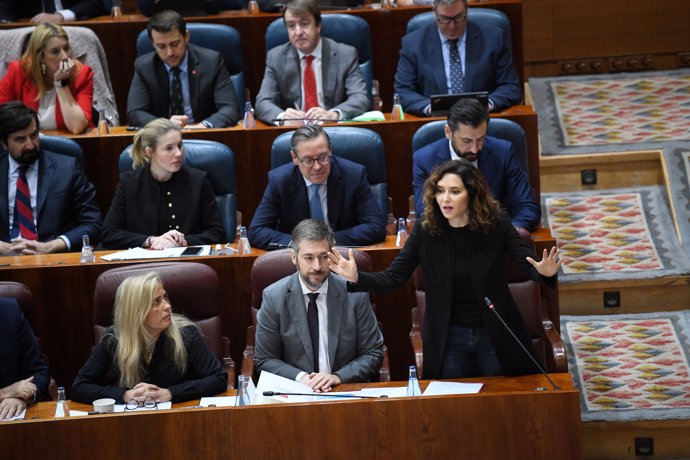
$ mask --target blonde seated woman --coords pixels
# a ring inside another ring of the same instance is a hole
[[[160,118],[150,122],[135,134],[131,152],[134,170],[123,173],[103,226],[101,237],[103,247],[111,249],[125,249],[139,246],[153,249],[218,243],[225,239],[224,228],[214,192],[206,172],[184,165],[185,152],[180,129],[168,119]]]
[[[29,39],[27,49],[20,59],[9,64],[7,73],[0,81],[0,103],[18,100],[37,112],[42,130],[67,130],[74,134],[79,134],[92,126],[93,84],[93,72],[91,68],[74,59],[67,34],[61,26],[49,23],[43,23],[36,26]]]
[[[89,404],[100,398],[113,398],[117,402],[135,406],[169,401],[180,402],[218,394],[226,391],[227,375],[219,361],[208,348],[195,324],[182,315],[172,313],[170,303],[159,275],[153,271],[144,275],[134,276],[125,279],[116,292],[114,312],[114,325],[106,330],[100,342],[93,350],[89,358],[76,377],[72,387],[71,400]]]

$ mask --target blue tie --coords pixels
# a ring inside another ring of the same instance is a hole
[[[324,216],[320,197],[318,192],[321,184],[311,184],[310,187],[310,210],[311,218],[323,220]]]
[[[464,86],[464,76],[462,64],[458,48],[458,38],[453,40],[448,40],[449,46],[450,68],[451,92],[453,94],[458,94],[463,92]]]

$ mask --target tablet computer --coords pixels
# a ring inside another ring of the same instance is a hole
[[[432,116],[446,116],[451,106],[460,99],[472,98],[477,99],[481,102],[488,108],[489,103],[488,92],[484,91],[480,92],[472,92],[453,94],[439,94],[430,96],[430,103]]]

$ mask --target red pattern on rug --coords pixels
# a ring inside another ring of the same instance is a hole
[[[646,220],[639,193],[621,193],[623,194],[575,195],[553,198],[549,198],[545,200],[550,228],[557,241],[563,263],[562,269],[565,274],[578,273],[593,273],[607,271],[627,271],[658,270],[664,268],[653,242]]]
[[[670,318],[627,320],[604,319],[579,321],[571,317],[564,322],[569,346],[573,353],[585,405],[583,412],[602,411],[606,410],[684,408],[690,408],[690,369],[680,340]]]
[[[563,133],[565,146],[598,145],[605,144],[681,140],[690,139],[690,75],[680,76],[648,75],[617,79],[557,81],[551,83],[551,88],[555,97],[556,108]]]

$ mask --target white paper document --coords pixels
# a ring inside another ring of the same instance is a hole
[[[235,405],[236,397],[234,396],[225,396],[223,397],[204,397],[200,399],[199,406],[202,407],[231,407]]]
[[[155,407],[151,408],[143,407],[139,407],[133,410],[125,410],[126,404],[114,404],[114,413],[123,412],[143,412],[159,410],[168,410],[172,408],[172,401],[167,402],[162,402],[158,403]]]
[[[188,247],[177,247],[160,250],[154,250],[137,247],[103,256],[100,258],[106,261],[117,261],[128,260],[149,259],[180,257],[182,253]],[[211,249],[211,245],[203,245],[201,251],[197,256],[205,256],[210,255]]]
[[[26,408],[22,410],[19,415],[16,416],[5,420],[1,419],[0,418],[0,422],[7,421],[22,420],[25,418],[26,412]]]
[[[289,396],[285,395],[269,396],[262,395],[266,391],[291,393],[314,394],[313,390],[308,386],[290,379],[285,378],[262,370],[256,390],[256,404],[269,404],[277,402],[310,402],[315,400],[310,396]]]
[[[483,383],[471,383],[449,382],[432,381],[429,384],[423,394],[423,396],[444,395],[471,394],[475,394],[480,392],[483,386]]]

